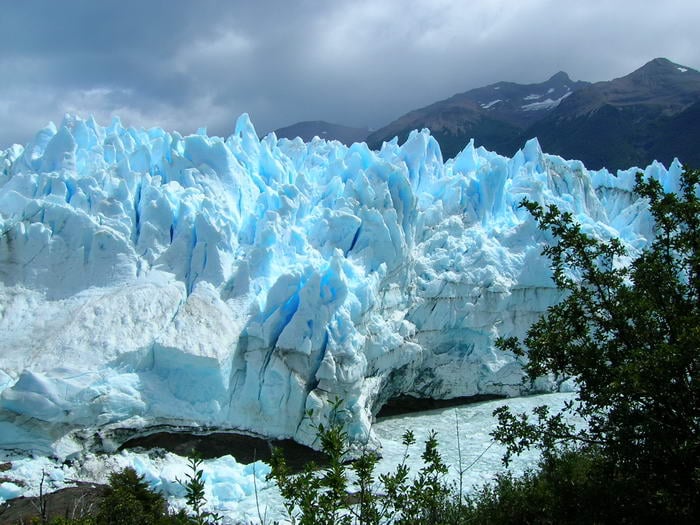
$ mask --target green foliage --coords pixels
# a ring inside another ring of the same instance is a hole
[[[348,437],[342,422],[341,400],[335,400],[329,425],[318,424],[317,431],[322,450],[328,457],[328,464],[321,469],[310,463],[301,474],[291,475],[281,451],[275,449],[271,462],[272,470],[268,477],[276,482],[285,501],[285,506],[292,523],[303,525],[359,524],[364,525],[383,523],[402,525],[428,523],[432,524],[457,522],[447,519],[448,510],[454,506],[453,493],[444,480],[447,468],[437,449],[437,436],[433,431],[426,440],[422,457],[424,465],[412,480],[406,462],[409,456],[409,448],[416,443],[412,432],[408,431],[402,436],[405,449],[403,459],[394,472],[380,475],[375,480],[375,469],[378,458],[374,452],[365,450],[348,465]],[[350,483],[350,471],[354,472],[354,482]]]
[[[91,516],[76,518],[57,518],[50,521],[50,525],[97,525],[95,518]],[[40,523],[39,521],[35,523]]]
[[[348,437],[340,418],[344,415],[340,400],[336,400],[331,411],[330,423],[327,427],[320,423],[316,428],[323,452],[328,455],[328,466],[320,471],[314,462],[307,463],[302,473],[292,476],[281,449],[274,449],[270,462],[272,469],[267,478],[275,480],[285,501],[285,507],[292,522],[302,525],[323,524],[349,524],[351,518],[344,511],[348,507],[346,490],[349,482],[344,462],[348,453]],[[365,500],[363,508],[367,507],[369,500]],[[314,414],[309,411],[306,416],[310,417]],[[367,482],[367,471],[363,477]],[[367,466],[370,459],[364,463]],[[364,496],[370,496],[368,491]]]
[[[451,494],[451,490],[443,480],[447,472],[447,466],[443,461],[437,449],[438,444],[436,432],[431,431],[425,443],[424,450],[421,456],[424,464],[411,484],[406,487],[399,485],[399,497],[397,501],[398,505],[393,505],[395,511],[400,517],[395,523],[435,523],[440,522],[442,514]]]
[[[151,490],[146,482],[131,467],[110,476],[110,483],[106,496],[94,521],[95,525],[213,525],[221,522],[221,517],[204,509],[206,502],[204,493],[205,485],[201,468],[202,458],[192,454],[189,459],[189,472],[182,484],[186,491],[186,502],[190,510],[189,516],[184,510],[174,515],[168,512],[166,500],[162,495]],[[92,523],[87,517],[85,522],[66,522],[78,525],[87,525]]]
[[[625,264],[628,255],[617,238],[601,242],[584,233],[571,215],[551,206],[546,209],[528,200],[522,203],[536,219],[541,229],[551,233],[556,242],[543,251],[551,259],[554,282],[567,295],[530,328],[524,342],[527,352],[515,338],[501,339],[498,344],[503,349],[528,358],[525,370],[531,380],[544,375],[575,378],[579,396],[560,413],[553,414],[541,406],[532,415],[514,414],[505,407],[494,412],[500,422],[493,436],[507,446],[509,456],[532,446],[539,447],[549,459],[556,457],[562,444],[582,446],[602,457],[607,479],[619,493],[616,505],[629,516],[681,521],[697,513],[700,484],[699,446],[700,410],[697,372],[700,364],[700,170],[684,170],[679,193],[665,193],[658,181],[637,176],[636,192],[648,200],[655,223],[655,239],[631,264]],[[588,425],[579,429],[567,423],[566,414],[578,414]]]
[[[185,482],[180,482],[186,490],[186,502],[192,513],[188,518],[186,523],[193,525],[213,525],[221,522],[222,518],[217,514],[203,509],[206,504],[205,489],[205,483],[201,466],[203,459],[193,451],[188,460],[190,471],[186,476]]]
[[[142,477],[138,475],[134,469],[126,467],[123,471],[112,473],[109,478],[110,483],[107,492],[96,517],[96,523],[100,525],[157,525],[168,523],[167,508],[165,499],[162,495],[151,490]]]
[[[464,523],[493,524],[534,524],[555,523],[568,524],[617,523],[610,511],[608,487],[601,476],[599,455],[589,451],[570,450],[543,459],[538,470],[526,472],[523,476],[516,478],[509,472],[497,476],[494,483],[483,487],[473,494],[466,496],[461,516]]]

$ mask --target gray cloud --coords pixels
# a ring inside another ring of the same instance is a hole
[[[0,147],[27,140],[50,120],[60,121],[65,111],[94,116],[104,123],[117,113],[130,126],[160,126],[188,133],[203,125],[219,136],[229,134],[239,113],[249,112],[258,130],[263,132],[301,120],[320,119],[351,125],[378,127],[409,110],[472,88],[501,80],[536,83],[563,69],[576,79],[596,81],[624,75],[658,55],[700,69],[700,52],[694,35],[700,23],[700,3],[678,0],[657,1],[473,0],[469,2],[440,0],[222,2],[212,1],[124,1],[111,3],[88,1],[6,3],[0,18]]]

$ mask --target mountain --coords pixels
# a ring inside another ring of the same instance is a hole
[[[562,71],[541,84],[523,85],[501,82],[466,92],[409,113],[371,134],[366,141],[375,148],[397,135],[401,143],[411,129],[429,128],[439,143],[446,158],[456,155],[471,137],[477,144],[506,155],[513,154],[528,138],[537,137],[544,150],[568,158],[580,159],[591,168],[623,169],[632,166],[644,166],[656,159],[668,164],[676,157],[691,165],[700,165],[700,118],[700,72],[675,63],[658,57],[630,74],[614,80],[594,83],[574,82]]]
[[[526,196],[573,213],[587,232],[618,236],[632,251],[644,246],[652,231],[648,209],[632,192],[635,172],[589,172],[581,163],[544,154],[536,140],[530,140],[510,159],[470,144],[452,160],[443,161],[437,141],[426,131],[413,131],[403,145],[391,144],[376,152],[361,143],[348,146],[321,140],[304,143],[268,136],[260,140],[247,115],[242,115],[229,139],[123,127],[117,118],[107,127],[68,115],[61,126],[48,125],[27,145],[0,151],[0,447],[64,456],[79,450],[115,450],[131,436],[157,428],[223,429],[315,443],[315,425],[328,417],[335,398],[343,399],[348,432],[354,440],[373,439],[372,417],[392,398],[448,399],[479,395],[513,396],[531,391],[517,358],[494,349],[497,336],[523,336],[532,322],[560,297],[541,252],[544,235],[518,203]],[[677,188],[680,164],[654,164],[645,171],[670,189]],[[559,386],[543,378],[534,388],[552,390]]]
[[[366,140],[370,146],[378,149],[382,143],[397,136],[402,143],[413,129],[428,128],[440,144],[444,158],[454,157],[472,137],[476,145],[505,154],[512,154],[522,142],[521,137],[526,129],[550,112],[573,93],[589,84],[585,82],[571,80],[565,72],[559,72],[543,83],[525,85],[509,82],[500,82],[458,94],[420,109],[412,111],[369,135]]]
[[[700,104],[700,73],[694,69],[676,64],[666,59],[657,58],[630,74],[614,80],[592,84],[575,92],[544,118],[527,129],[525,136],[537,136],[543,148],[550,152],[569,158],[579,158],[590,167],[618,169],[634,165],[643,166],[656,159],[668,164],[676,157],[691,165],[700,165]]]
[[[299,137],[306,142],[310,141],[316,136],[323,139],[330,140],[336,140],[348,146],[356,142],[364,142],[369,132],[369,128],[358,128],[329,123],[324,121],[306,121],[293,124],[289,126],[277,129],[274,131],[277,137],[292,139]]]

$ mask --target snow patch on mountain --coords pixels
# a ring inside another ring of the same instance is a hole
[[[324,418],[334,398],[345,399],[350,436],[361,440],[370,435],[373,413],[395,395],[443,398],[481,394],[517,395],[525,392],[520,361],[493,348],[497,336],[520,335],[559,297],[540,251],[545,238],[519,203],[524,196],[571,211],[589,233],[620,236],[631,248],[643,247],[651,233],[647,207],[632,194],[635,169],[620,173],[590,172],[580,163],[544,154],[534,139],[509,159],[470,144],[453,159],[443,161],[439,146],[427,130],[413,132],[401,147],[394,140],[375,152],[364,144],[278,139],[272,133],[260,141],[247,115],[241,116],[229,138],[124,127],[117,118],[108,127],[68,115],[60,127],[48,125],[26,147],[14,146],[0,154],[0,374],[0,447],[49,450],[65,455],[95,439],[107,449],[121,429],[163,424],[234,429],[313,443],[315,422]],[[668,170],[656,163],[645,172],[674,188],[682,167],[676,161]],[[100,427],[99,439],[81,428]]]
[[[488,109],[492,107],[496,104],[502,102],[502,100],[501,99],[497,99],[481,105],[482,108],[484,109]]]
[[[548,98],[544,100],[523,105],[520,107],[525,111],[530,111],[549,110],[554,108],[558,106],[564,99],[572,94],[572,91],[568,91],[563,95],[556,99]]]

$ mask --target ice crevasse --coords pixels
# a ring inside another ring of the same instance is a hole
[[[653,227],[646,204],[632,193],[636,170],[590,172],[579,162],[544,154],[534,138],[510,159],[469,144],[456,158],[444,161],[438,144],[427,130],[413,132],[402,146],[393,140],[374,152],[361,142],[348,147],[334,141],[277,139],[273,133],[259,139],[247,115],[242,115],[230,138],[209,137],[204,130],[186,137],[159,129],[124,128],[117,118],[108,127],[67,115],[59,128],[49,124],[25,147],[15,145],[0,154],[0,448],[33,448],[43,440],[49,448],[84,428],[114,429],[169,425],[226,428],[313,443],[315,422],[326,417],[332,400],[343,399],[352,438],[369,438],[373,416],[388,399],[398,395],[439,398],[485,394],[517,395],[524,392],[520,362],[493,347],[497,336],[520,335],[559,297],[540,249],[545,238],[526,211],[517,206],[524,197],[571,211],[587,232],[603,237],[618,235],[633,251],[646,245]],[[655,162],[644,171],[673,191],[682,168],[677,160],[668,169]]]

